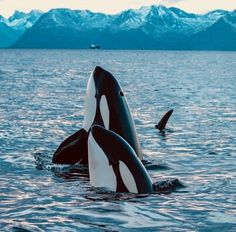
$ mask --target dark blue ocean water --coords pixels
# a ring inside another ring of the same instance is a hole
[[[190,52],[124,51],[28,50],[0,50],[0,231],[155,231],[236,231],[236,52]],[[108,193],[91,188],[86,169],[78,166],[56,166],[51,163],[52,154],[63,139],[82,127],[85,90],[90,73],[96,65],[100,65],[114,74],[121,84],[134,117],[143,152],[147,155],[146,159],[157,165],[147,170],[155,181],[177,177],[186,187],[168,194],[155,194],[142,196],[131,194],[122,194]],[[175,109],[165,135],[158,133],[154,127],[165,111],[171,108]]]

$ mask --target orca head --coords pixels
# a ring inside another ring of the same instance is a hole
[[[90,131],[88,139],[88,156],[89,174],[90,184],[95,187],[103,187],[115,192],[117,188],[117,185],[116,176],[110,162],[109,158],[102,148],[99,145],[99,143],[96,138],[97,134],[96,127],[93,126]]]
[[[109,108],[117,102],[121,101],[124,95],[119,84],[112,74],[102,68],[97,66],[92,73],[89,79],[86,92],[85,101],[85,116],[83,128],[87,131],[89,131],[90,127],[95,123],[103,126],[107,129],[109,129],[110,123],[110,113],[111,113]]]
[[[123,94],[123,93],[119,84],[113,75],[109,72],[99,66],[98,66],[94,69],[93,74],[94,80],[96,88],[96,96],[101,98],[102,95],[111,96],[117,94],[119,94],[122,98]]]
[[[120,85],[112,74],[102,68],[97,66],[92,73],[90,77],[88,82],[85,100],[85,107],[84,122],[83,127],[88,133],[91,127],[91,126],[95,124],[100,125],[104,127],[109,130],[111,130],[118,134],[128,142],[132,147],[135,151],[139,158],[142,159],[143,157],[140,145],[138,140],[136,131],[133,119],[128,105]]]
[[[145,168],[141,162],[138,158],[133,148],[120,136],[114,132],[106,129],[98,125],[93,125],[90,132],[88,142],[88,150],[89,172],[91,185],[95,187],[105,187],[112,191],[124,192],[141,193],[148,193],[153,192],[152,181]]]

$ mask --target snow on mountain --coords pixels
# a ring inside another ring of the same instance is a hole
[[[182,18],[194,18],[198,17],[198,15],[191,13],[186,12],[178,8],[172,7],[168,8],[179,17]]]
[[[228,14],[227,15],[225,18],[225,20],[229,23],[236,29],[236,10],[232,11],[234,12],[231,12]]]
[[[228,11],[222,10],[216,10],[212,11],[202,16],[205,17],[206,17],[206,18],[215,22],[222,17],[223,17],[228,14]]]
[[[130,10],[124,11],[114,16],[110,25],[109,25],[112,29],[116,31],[123,30],[127,31],[131,29],[135,29],[140,28],[146,35],[150,35],[157,38],[165,34],[175,33],[179,34],[188,35],[193,34],[205,29],[210,26],[215,22],[221,17],[225,16],[229,12],[225,11],[217,11],[211,12],[205,15],[200,15],[186,12],[180,9],[172,7],[170,8],[160,5],[152,5],[139,8],[140,9]]]
[[[40,17],[43,13],[42,11],[34,10],[30,11],[32,12],[26,13],[18,11],[15,11],[14,14],[7,19],[0,15],[0,21],[9,27],[15,30],[24,31],[28,29],[35,24],[35,23]]]
[[[61,27],[65,27],[74,28],[75,30],[79,30],[97,28],[101,28],[105,26],[110,19],[109,15],[104,14],[100,13],[92,13],[91,11],[87,10],[82,11],[80,10],[74,10],[66,9],[60,8],[62,9],[54,9],[44,14],[37,24],[37,27],[42,28]]]
[[[11,27],[17,30],[24,30],[28,29],[34,25],[34,24],[39,18],[43,13],[42,11],[36,10],[32,10],[31,12],[27,13],[22,12],[18,11],[15,11],[13,15],[6,20],[6,24],[10,27]]]
[[[88,10],[83,10],[57,9],[53,9],[43,15],[37,26],[48,28],[56,26],[59,27],[68,27],[80,30],[98,28],[109,28],[116,31],[125,30],[125,31],[142,27],[146,31],[145,26],[148,30],[152,26],[152,31],[157,33],[173,31],[184,33],[185,29],[189,34],[189,29],[193,29],[193,32],[200,30],[207,27],[217,21],[221,17],[225,16],[228,12],[221,10],[217,10],[204,15],[200,15],[189,13],[174,7],[168,8],[161,5],[152,5],[150,6],[145,6],[138,9],[130,9],[114,15],[99,13],[94,13]],[[27,28],[32,26],[43,13],[38,11],[32,11],[28,14],[22,12],[16,11],[15,14],[8,19],[8,26],[17,27],[23,25]],[[34,12],[34,17],[32,17],[32,12]]]
[[[233,33],[236,26],[236,11],[230,12],[222,10],[217,10],[204,14],[197,14],[189,13],[177,8],[172,7],[168,8],[161,5],[151,5],[142,7],[138,9],[129,9],[114,15],[99,13],[94,13],[88,10],[53,9],[46,13],[35,11],[26,14],[22,12],[17,12],[7,20],[7,25],[15,29],[27,30],[20,39],[16,42],[14,46],[19,47],[29,47],[78,48],[85,48],[89,47],[90,43],[100,44],[104,48],[126,48],[171,49],[178,49],[182,41],[185,41],[196,34],[200,33],[201,38],[210,34],[208,33],[201,33],[216,25],[214,24],[224,18],[227,28],[229,24],[233,28],[228,30],[228,34]]]
[[[7,47],[11,45],[28,29],[34,25],[35,23],[43,13],[43,12],[35,10],[30,11],[32,12],[27,13],[16,11],[15,12],[12,16],[7,19],[1,16],[0,17],[0,48],[3,47]]]
[[[160,25],[158,24],[162,22],[170,23],[168,22],[173,19],[174,14],[167,8],[163,6],[157,6],[151,5],[153,6],[145,6],[135,10],[130,10],[124,11],[114,16],[113,22],[112,22],[111,26],[114,28],[122,29],[123,30],[127,30],[141,27],[145,27],[146,24],[151,23],[156,27]]]

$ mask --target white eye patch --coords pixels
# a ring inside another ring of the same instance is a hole
[[[106,95],[102,95],[100,102],[100,110],[104,125],[106,129],[109,129],[109,110],[107,100],[105,96]]]
[[[119,161],[119,167],[121,176],[124,183],[129,192],[134,193],[138,193],[138,191],[136,183],[134,178],[128,167],[127,168],[126,164],[121,161]]]

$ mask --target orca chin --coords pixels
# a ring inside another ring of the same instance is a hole
[[[169,119],[173,112],[173,109],[170,110],[166,113],[165,114],[161,119],[157,125],[155,125],[155,128],[160,130],[161,131],[165,130],[166,126],[167,123]]]
[[[92,186],[97,187],[104,187],[112,191],[117,192],[145,193],[154,193],[153,183],[143,164],[137,156],[134,150],[129,143],[116,133],[112,131],[98,125],[93,125],[89,134],[88,141],[88,154],[89,172],[90,182]]]
[[[66,164],[73,164],[78,163],[88,164],[88,134],[92,126],[96,124],[104,127],[108,130],[112,130],[124,139],[133,148],[139,159],[143,159],[141,148],[138,140],[134,122],[128,105],[121,87],[113,75],[99,66],[97,66],[92,73],[88,81],[85,99],[85,104],[83,128],[63,141],[54,154],[52,159],[53,163]]]

